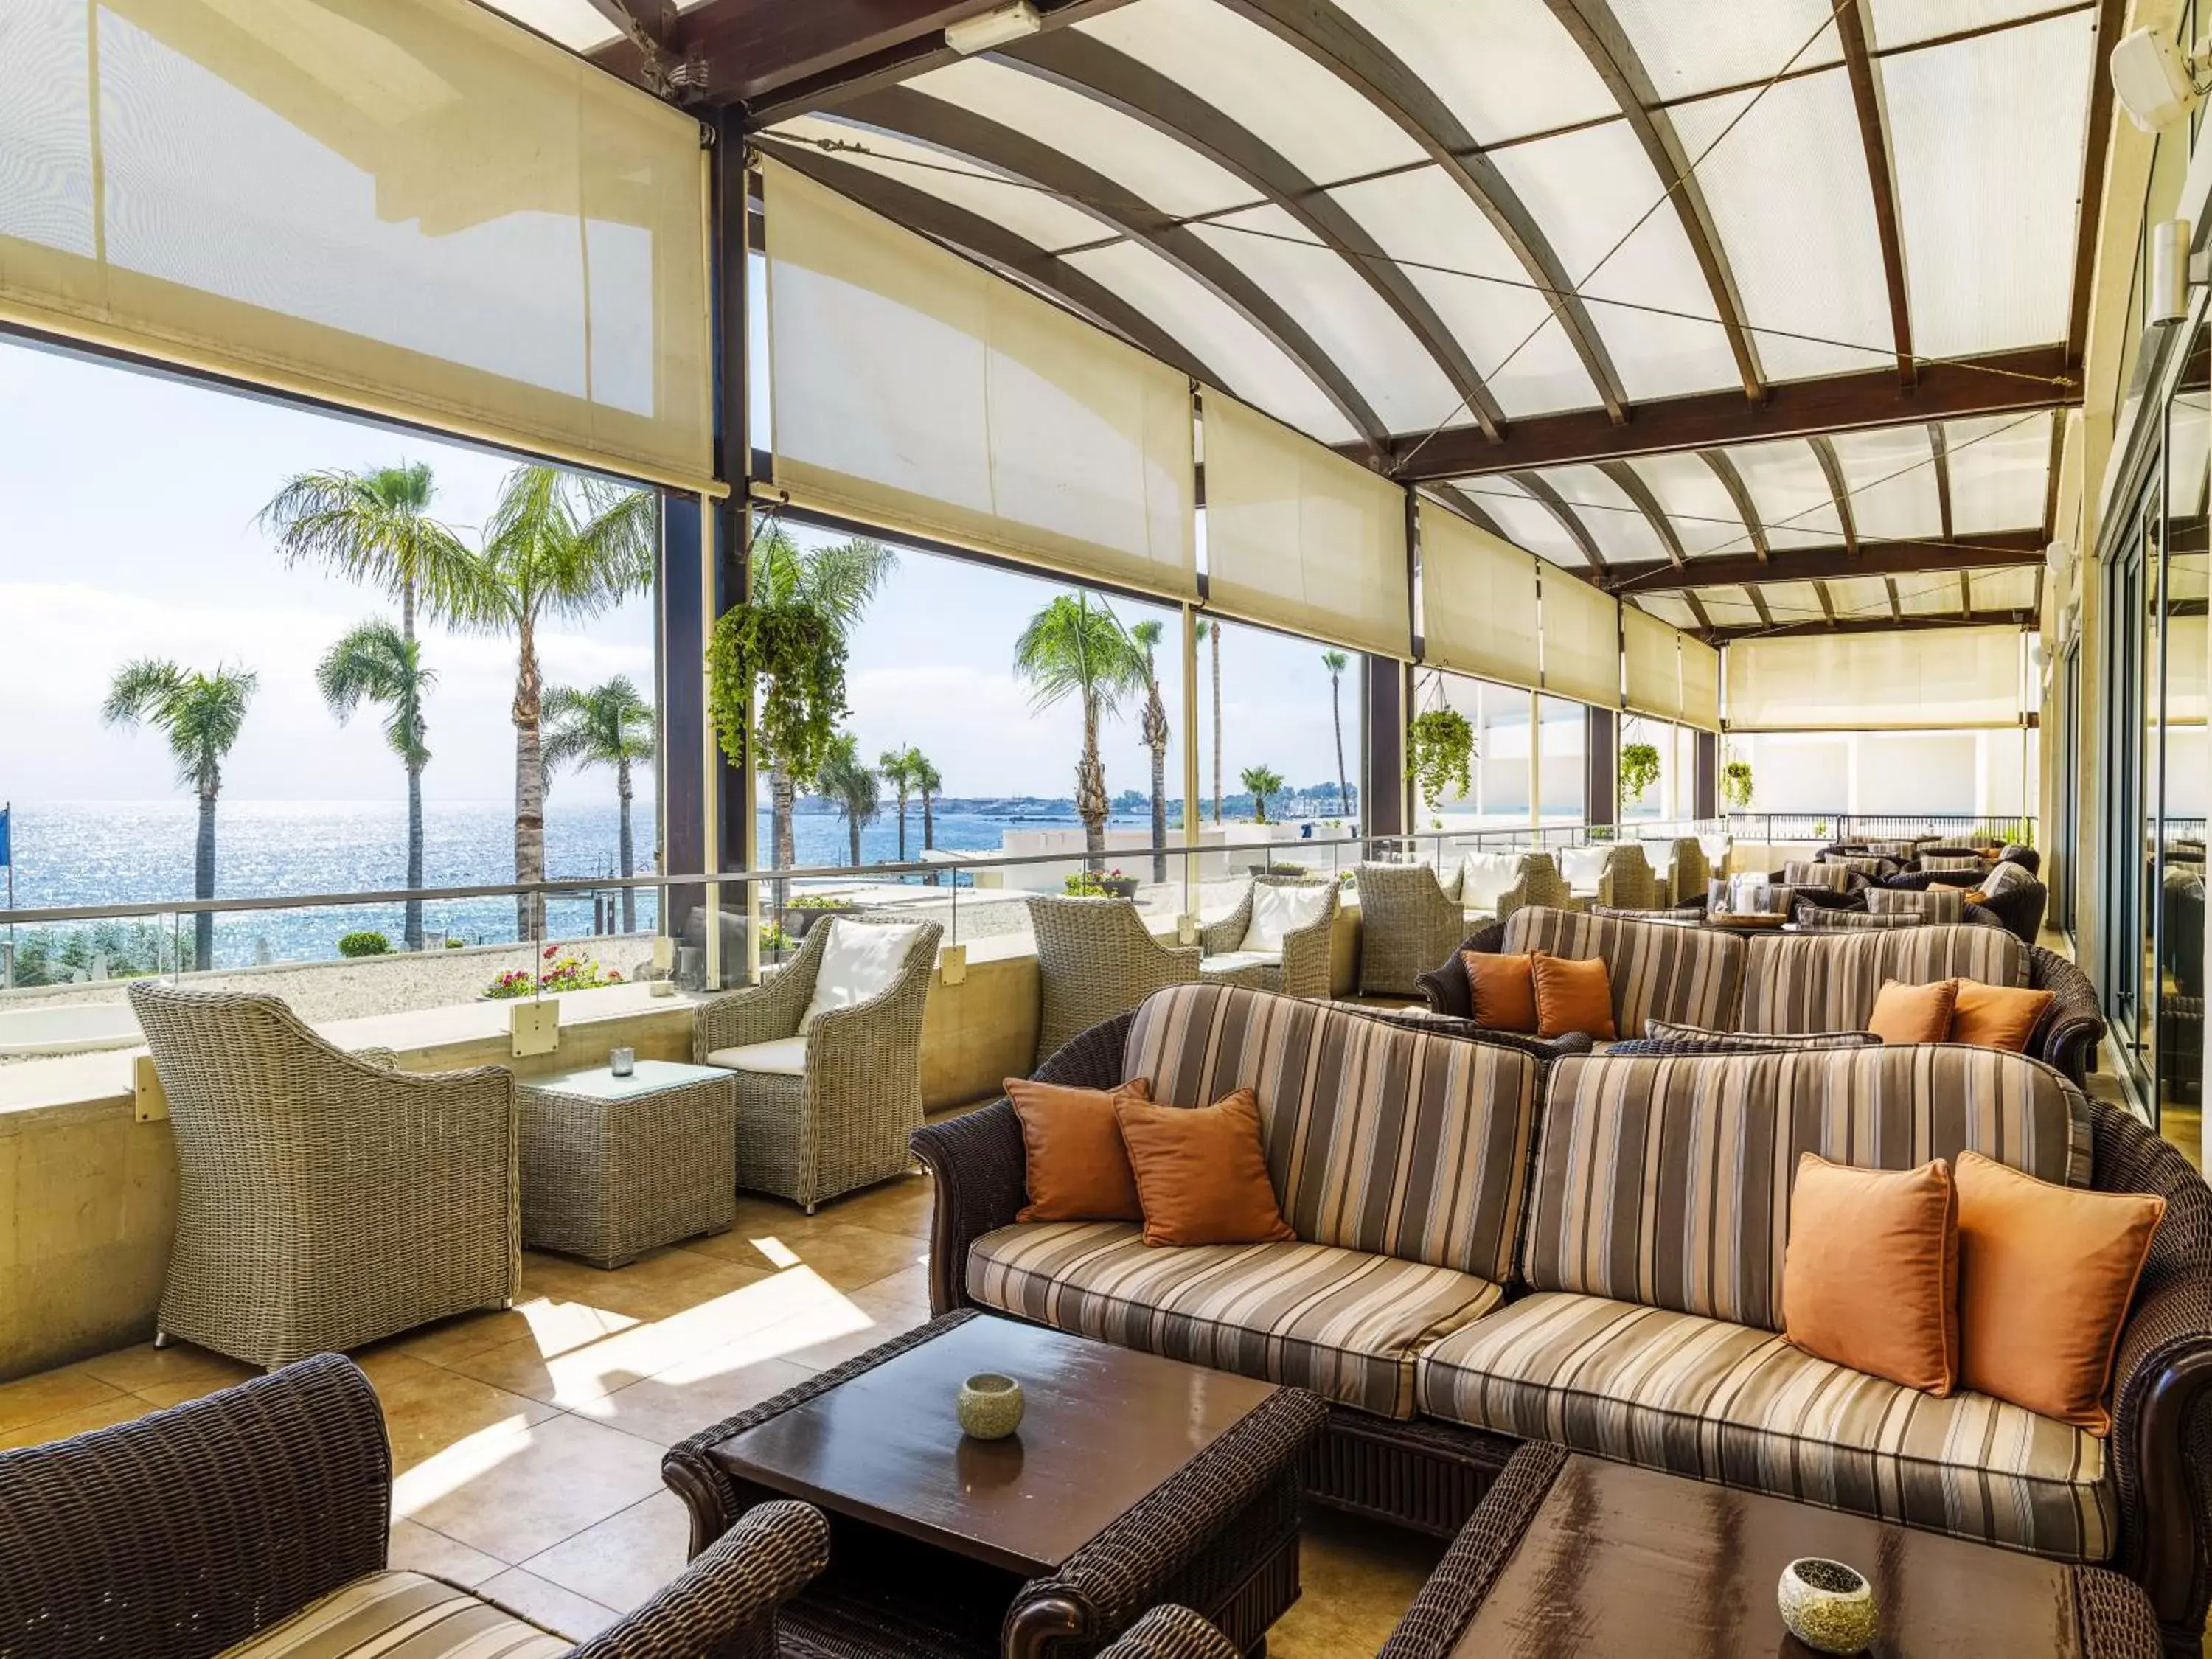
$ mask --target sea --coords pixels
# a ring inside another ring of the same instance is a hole
[[[161,902],[191,898],[197,803],[179,800],[15,803],[13,810],[14,901],[16,908]],[[388,890],[405,884],[406,821],[404,802],[222,800],[218,809],[216,896],[238,897]],[[227,913],[216,920],[216,966],[331,959],[338,936],[355,929],[383,932],[396,947],[403,933],[403,908],[397,904]],[[499,883],[513,879],[512,807],[504,801],[431,802],[425,802],[425,885],[434,888]],[[548,802],[545,836],[549,877],[584,879],[614,873],[618,859],[618,808],[613,804],[563,804],[556,793]],[[952,852],[997,851],[1006,830],[1075,826],[1073,813],[1034,800],[988,811],[937,811],[934,845]],[[434,901],[425,904],[425,929],[469,944],[510,942],[517,936],[513,897]],[[799,866],[842,866],[850,856],[847,827],[835,814],[802,810],[793,817]],[[557,937],[590,933],[595,919],[591,896],[549,899],[548,931]],[[862,862],[892,861],[899,850],[896,816],[888,813],[862,830]],[[633,841],[647,867],[655,838],[652,801],[632,804]],[[639,890],[637,927],[656,927],[655,894]],[[922,841],[919,805],[908,814],[908,856],[917,856]],[[761,812],[762,848],[769,847],[769,814]],[[1148,817],[1115,816],[1115,825],[1149,823]],[[6,908],[5,872],[0,871],[0,908]]]

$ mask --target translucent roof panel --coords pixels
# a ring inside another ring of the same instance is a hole
[[[1973,570],[1969,577],[1974,608],[1978,611],[2027,610],[2036,605],[2039,580],[2039,567],[2029,565]]]
[[[2168,424],[2167,473],[2170,511],[2185,517],[2203,514],[2208,488],[2212,486],[2212,474],[2208,474],[2208,449],[2212,449],[2212,395],[2202,388],[2177,390],[2171,405]]]
[[[1618,107],[1584,54],[1546,8],[1521,0],[1456,0],[1448,6],[1435,0],[1335,0],[1340,8],[1384,42],[1398,58],[1414,65],[1480,144],[1487,145],[1584,122],[1617,118]]]
[[[1745,483],[1772,548],[1838,544],[1844,538],[1827,480],[1810,446],[1802,440],[1787,440],[1730,447],[1728,453]]]
[[[1646,518],[1627,494],[1594,465],[1577,465],[1545,471],[1540,475],[1575,512],[1608,564],[1668,560],[1668,552]]]
[[[1695,453],[1681,453],[1642,457],[1630,463],[1665,511],[1686,556],[1751,550],[1752,544],[1741,517],[1728,491],[1712,469]]]
[[[1712,148],[1696,170],[1748,325],[1774,331],[1755,335],[1761,365],[1770,380],[1788,380],[1875,368],[1894,358],[1890,307],[1861,138],[1847,76],[1840,69],[1777,84],[1760,95],[1746,92],[1679,106],[1671,112],[1678,134],[1692,158]],[[1700,32],[1726,37],[1765,7],[1742,7],[1730,16],[1729,27]]]
[[[2094,45],[2094,12],[2081,11],[1968,40],[1888,57],[1879,63],[1916,350],[1940,357],[2061,340],[2067,331],[2075,217]]]
[[[1814,622],[1821,620],[1826,617],[1813,584],[1807,582],[1772,582],[1759,585],[1759,591],[1776,623]]]
[[[1309,375],[1239,313],[1166,259],[1139,245],[1127,242],[1066,255],[1068,263],[1108,287],[1160,325],[1231,383],[1224,389],[1326,443],[1346,442],[1358,435]]]
[[[1876,52],[1888,52],[1954,34],[1987,29],[2057,9],[2047,0],[1871,0],[1871,45]]]
[[[1830,580],[1826,585],[1838,620],[1866,620],[1888,617],[1891,614],[1887,582],[1880,576],[1866,576]],[[1903,584],[1919,578],[1900,578],[1900,603]]]
[[[1145,0],[1110,10],[1075,25],[1179,82],[1283,154],[1316,181],[1326,185],[1425,160],[1420,146],[1336,76],[1289,45],[1212,0]]]
[[[1741,587],[1698,589],[1701,605],[1714,625],[1725,628],[1747,628],[1763,626],[1763,621],[1746,591]]]
[[[1586,557],[1549,510],[1527,495],[1514,482],[1503,477],[1492,476],[1466,481],[1459,487],[1495,521],[1510,541],[1555,564],[1583,572],[1589,568]]]
[[[915,143],[829,118],[808,115],[785,121],[769,130],[767,137],[865,146],[865,152],[842,151],[835,160],[872,172],[970,211],[1047,250],[1096,240],[1110,233],[1101,221],[1058,198],[998,176]]]
[[[1593,322],[1612,356],[1628,398],[1639,400],[1727,386],[1739,380],[1727,339],[1678,217],[1672,210],[1650,211],[1665,187],[1625,122],[1616,121],[1498,151],[1492,158],[1547,239],[1576,288],[1585,295]],[[1678,317],[1601,302],[1606,299],[1690,314]]]
[[[1952,420],[1945,423],[1954,533],[1960,537],[1994,532],[2036,528],[2043,525],[2046,507],[2053,414],[2039,411],[2027,416],[2008,415]]]
[[[1860,539],[1905,539],[1940,537],[1943,525],[1930,435],[1924,425],[1912,425],[1837,434],[1831,440],[1844,476],[1856,531]]]
[[[1673,590],[1627,596],[1632,603],[1647,612],[1675,627],[1686,630],[1696,629],[1698,625],[1696,617],[1682,597]]]
[[[1249,185],[1182,143],[1078,92],[985,59],[966,58],[907,82],[912,89],[937,97],[1025,135],[1042,139],[1089,167],[1115,180],[1146,203],[1173,216],[1190,216],[1251,203],[1257,196]]]
[[[618,37],[615,26],[588,0],[482,0],[489,9],[503,14],[574,52],[584,52],[610,43]]]
[[[1310,234],[1281,209],[1264,207],[1193,226],[1193,232],[1249,275],[1312,336],[1322,351],[1353,380],[1389,428],[1427,430],[1456,415],[1460,396],[1416,337],[1344,258],[1315,243]]]
[[[1489,222],[1439,168],[1427,167],[1343,187],[1330,192],[1364,227],[1387,256],[1410,263],[1406,271],[1459,342],[1509,416],[1591,406],[1599,402],[1596,390],[1544,297],[1531,288],[1524,270]]]
[[[1611,0],[1611,8],[1662,100],[1762,82],[1793,62],[1799,70],[1841,62],[1841,52],[1828,0],[1764,0],[1727,7],[1725,19],[1704,8],[1686,6],[1678,0]]]
[[[1907,616],[1957,616],[1966,613],[1966,573],[1963,571],[1924,571],[1896,577],[1899,609]]]

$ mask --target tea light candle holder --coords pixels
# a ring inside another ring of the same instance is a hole
[[[1802,1558],[1787,1564],[1778,1585],[1778,1605],[1786,1627],[1799,1641],[1817,1652],[1837,1656],[1863,1654],[1874,1643],[1879,1630],[1878,1613],[1869,1583],[1857,1571],[1841,1562],[1819,1558]]]
[[[622,1047],[610,1049],[609,1062],[611,1074],[617,1077],[630,1077],[635,1073],[635,1051],[631,1048]]]
[[[995,1440],[1012,1434],[1018,1427],[1024,1415],[1024,1398],[1020,1384],[1014,1379],[1000,1374],[986,1373],[970,1376],[961,1387],[957,1403],[957,1416],[964,1433],[977,1439]]]

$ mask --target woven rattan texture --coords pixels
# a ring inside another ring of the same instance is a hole
[[[1449,1655],[1514,1552],[1567,1458],[1564,1448],[1533,1443],[1514,1454],[1380,1651],[1377,1659],[1443,1659]]]
[[[718,1073],[617,1099],[525,1083],[519,1089],[522,1225],[526,1244],[575,1255],[604,1268],[617,1267],[657,1246],[729,1228],[735,1218],[737,1093],[733,1073]]]
[[[1040,1027],[1036,1054],[1041,1060],[1098,1022],[1136,1008],[1152,992],[1172,984],[1194,982],[1200,977],[1201,946],[1165,946],[1152,936],[1134,904],[1127,900],[1036,896],[1026,901],[1036,939],[1041,992]]]

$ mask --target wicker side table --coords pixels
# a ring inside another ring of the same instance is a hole
[[[601,1267],[619,1267],[653,1247],[730,1228],[735,1215],[736,1089],[733,1073],[721,1068],[639,1060],[633,1076],[617,1077],[603,1066],[521,1082],[518,1086],[522,1229],[525,1243],[576,1255]]]

